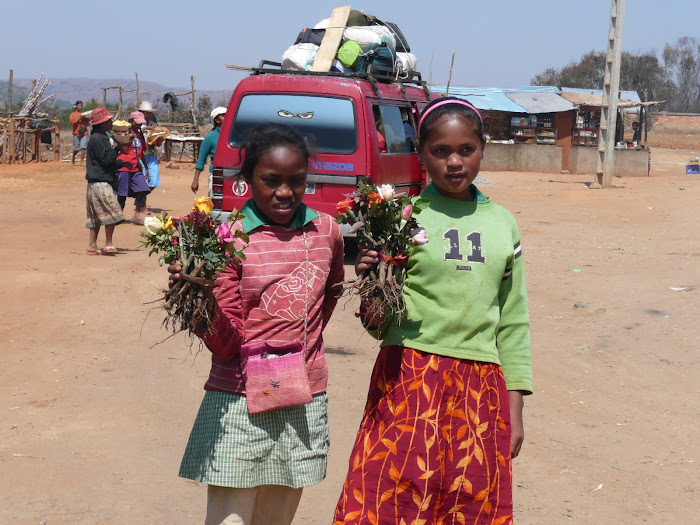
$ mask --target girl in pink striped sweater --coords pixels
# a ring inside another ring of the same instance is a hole
[[[245,251],[246,258],[242,266],[229,266],[217,279],[213,292],[216,302],[213,332],[202,339],[212,353],[212,365],[205,395],[194,425],[180,468],[180,476],[208,484],[207,524],[233,523],[250,524],[291,524],[304,487],[316,484],[325,478],[329,439],[326,396],[327,370],[322,333],[333,312],[344,276],[342,233],[331,216],[312,210],[303,204],[309,153],[303,138],[290,127],[266,123],[253,129],[243,149],[245,153],[241,174],[251,187],[253,196],[243,207],[244,219],[234,226],[249,234],[249,244]],[[313,401],[308,404],[253,414],[248,413],[240,352],[241,344],[262,341],[277,345],[295,340],[306,340],[306,367]],[[169,267],[171,284],[179,278],[180,265],[175,263]]]

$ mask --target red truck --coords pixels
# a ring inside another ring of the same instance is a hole
[[[264,61],[238,84],[231,98],[221,131],[214,158],[212,199],[216,210],[226,216],[234,207],[239,209],[252,195],[247,183],[239,174],[242,158],[239,148],[249,130],[260,123],[273,122],[288,124],[298,130],[306,139],[311,153],[304,202],[312,208],[335,216],[337,203],[354,190],[362,177],[376,184],[391,184],[410,195],[415,195],[422,189],[425,177],[420,165],[415,145],[418,114],[437,95],[430,92],[418,74],[410,80],[385,82],[365,73],[319,73],[281,70],[278,63]]]

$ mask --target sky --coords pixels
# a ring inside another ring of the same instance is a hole
[[[3,25],[3,46],[0,55],[0,79],[6,80],[12,68],[16,78],[34,78],[43,72],[47,78],[87,77],[92,78],[133,78],[136,71],[140,79],[189,89],[189,75],[195,75],[197,89],[231,90],[244,74],[225,70],[226,63],[255,67],[262,58],[279,61],[286,48],[293,44],[299,31],[329,17],[334,7],[347,4],[315,0],[256,0],[249,2],[230,0],[171,1],[167,2],[139,1],[101,2],[33,0],[29,15],[26,3],[16,1],[3,8],[3,19],[17,21]],[[512,0],[452,1],[378,0],[352,5],[400,26],[418,60],[418,67],[427,81],[447,83],[452,52],[456,51],[452,83],[471,86],[506,87],[529,85],[532,77],[548,67],[561,67],[592,49],[605,50],[611,4],[610,0]],[[624,24],[623,51],[663,50],[664,45],[686,35],[700,39],[700,0],[628,0]]]

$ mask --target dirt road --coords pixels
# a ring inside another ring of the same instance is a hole
[[[651,179],[615,179],[618,189],[588,190],[588,177],[513,173],[481,173],[494,184],[481,189],[515,214],[521,228],[530,296],[536,394],[526,400],[526,444],[514,465],[516,514],[518,525],[650,523],[692,523],[700,512],[698,437],[700,242],[700,177],[684,174],[685,159],[698,153],[654,149]],[[179,461],[201,398],[209,364],[206,351],[195,357],[181,336],[154,347],[168,335],[160,327],[161,315],[144,304],[157,298],[167,276],[138,246],[138,226],[119,225],[114,238],[121,254],[111,257],[86,256],[83,171],[66,164],[0,166],[0,247],[1,253],[0,328],[3,362],[0,372],[0,524],[202,524],[205,487],[176,477]],[[369,376],[377,350],[375,342],[362,333],[351,304],[340,304],[325,334],[329,352],[332,447],[327,481],[305,491],[295,524],[329,524],[345,473],[347,459],[362,411]],[[148,198],[151,205],[179,215],[191,205],[190,170],[162,170],[163,187]]]

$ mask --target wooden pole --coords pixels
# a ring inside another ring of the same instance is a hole
[[[191,75],[191,90],[190,103],[191,115],[193,122],[193,124],[196,128],[198,125],[196,120],[195,105],[195,77]]]
[[[429,84],[432,84],[432,68],[434,56],[434,49],[433,49],[431,54],[431,58],[429,68],[429,81],[428,79]]]
[[[121,118],[123,99],[123,90],[120,86],[119,91],[119,99],[117,117]]]
[[[453,70],[453,68],[456,51],[454,49],[453,51],[451,60],[451,64],[450,68],[448,81],[445,95],[449,97],[449,91]]]
[[[7,116],[10,117],[12,116],[12,99],[13,77],[13,71],[11,68],[9,75],[8,87],[7,104]]]
[[[644,125],[644,149],[648,148],[647,147],[648,131],[648,117],[647,119],[648,106],[643,106],[642,111],[643,111]],[[648,90],[646,87],[643,92],[644,98],[644,102],[648,102]]]
[[[10,124],[9,142],[7,146],[9,150],[9,155],[8,164],[14,163],[15,159],[15,119],[10,119]]]
[[[103,107],[107,108],[106,107],[107,103],[107,90],[106,88],[102,88],[103,94]]]
[[[55,134],[54,151],[55,157],[55,161],[58,162],[60,161],[60,123],[56,121]]]
[[[136,83],[136,102],[137,106],[140,105],[141,101],[140,97],[139,82],[138,74],[136,71],[135,75]]]

